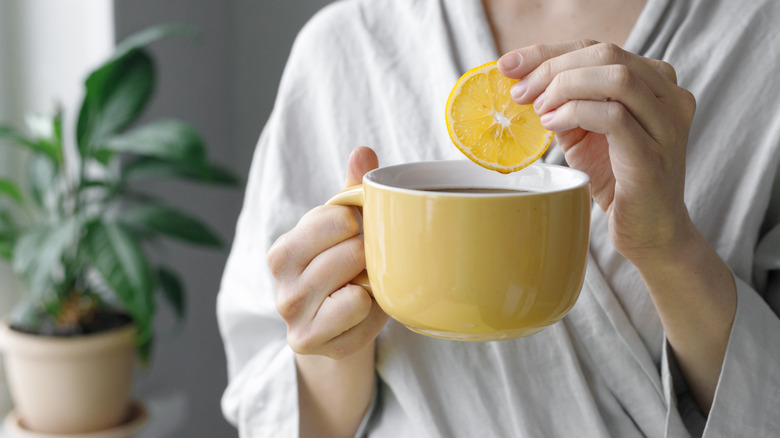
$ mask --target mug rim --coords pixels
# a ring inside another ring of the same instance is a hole
[[[418,195],[424,194],[429,195],[456,197],[506,197],[544,195],[554,193],[571,191],[590,185],[590,178],[585,172],[566,166],[551,163],[535,162],[520,170],[509,174],[504,174],[484,168],[469,160],[463,159],[456,160],[443,160],[403,163],[377,168],[366,173],[363,178],[363,184],[388,191]],[[404,187],[403,184],[394,185],[378,180],[382,174],[397,173],[404,170],[419,172],[419,168],[428,168],[432,166],[439,168],[450,168],[450,175],[454,174],[452,170],[461,169],[478,175],[492,181],[507,180],[494,185],[486,184],[479,188],[513,189],[512,185],[507,183],[510,179],[516,181],[523,176],[527,179],[540,178],[540,175],[527,175],[531,172],[544,173],[541,177],[555,173],[567,173],[571,180],[562,182],[563,187],[552,189],[541,189],[537,190],[527,187],[521,188],[527,191],[488,193],[443,192],[431,192],[438,189],[451,188],[459,184],[455,182],[432,184],[426,184],[422,187]]]

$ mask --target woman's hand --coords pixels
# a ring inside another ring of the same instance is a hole
[[[269,250],[268,263],[276,282],[277,309],[288,325],[288,344],[297,353],[307,355],[319,355],[340,359],[350,356],[373,342],[388,318],[365,289],[348,283],[365,268],[364,244],[362,238],[362,219],[356,207],[318,206],[307,213],[292,230],[280,237]],[[345,187],[359,183],[366,172],[377,167],[377,157],[370,148],[358,148],[350,157]]]
[[[347,283],[365,268],[364,246],[362,238],[362,219],[356,207],[334,206],[320,206],[307,213],[292,230],[280,237],[269,250],[268,263],[276,282],[276,298],[278,311],[286,322],[288,343],[295,352],[300,416],[300,437],[353,436],[372,400],[376,385],[375,362],[375,339],[389,318],[364,288]],[[377,167],[377,157],[370,148],[358,148],[350,156],[345,187],[359,183],[366,172]]]
[[[691,93],[677,86],[675,71],[669,64],[631,54],[614,45],[588,41],[527,47],[504,55],[498,63],[502,75],[521,80],[512,89],[512,99],[521,104],[533,104],[545,127],[556,132],[557,143],[562,149],[570,166],[585,171],[591,178],[594,199],[607,214],[612,241],[617,250],[636,263],[653,262],[663,258],[691,237],[693,227],[683,202],[686,148],[688,134],[695,110],[695,100]]]
[[[533,103],[546,129],[553,130],[570,166],[585,171],[591,178],[594,199],[607,214],[611,241],[616,249],[637,267],[652,297],[670,344],[690,388],[703,411],[708,412],[712,404],[736,309],[736,288],[730,270],[693,224],[684,203],[685,158],[688,135],[695,110],[695,100],[691,93],[677,86],[674,69],[666,63],[637,56],[610,44],[579,42],[534,46],[505,54],[498,63],[501,74],[521,80],[511,90],[514,101],[521,104]]]

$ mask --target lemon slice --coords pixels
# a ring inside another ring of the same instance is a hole
[[[544,154],[552,140],[554,133],[543,128],[538,115],[534,111],[532,105],[518,105],[510,98],[510,87],[518,80],[506,78],[497,70],[497,62],[491,62],[468,71],[458,80],[450,94],[446,106],[446,121],[448,132],[455,146],[471,160],[483,167],[503,173],[515,172],[531,164]]]

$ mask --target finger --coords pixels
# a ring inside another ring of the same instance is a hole
[[[386,322],[388,317],[362,287],[355,285],[348,285],[337,291],[323,303],[324,308],[317,314],[316,319],[309,324],[289,326],[287,338],[290,346],[296,353],[325,355],[334,358],[344,358],[361,349],[377,336]]]
[[[632,72],[633,76],[645,82],[655,96],[662,97],[670,94],[672,88],[676,83],[676,78],[670,65],[664,62],[651,60],[628,52],[613,44],[599,43],[546,60],[515,84],[510,90],[513,100],[521,104],[529,103],[545,90],[559,73],[566,71],[581,68],[597,66],[622,65]]]
[[[358,237],[353,237],[330,248],[317,255],[300,275],[297,281],[297,286],[317,307],[335,290],[341,288],[361,272],[366,267],[364,244],[362,239]],[[313,313],[309,316],[313,317]]]
[[[609,157],[619,160],[624,166],[633,167],[641,166],[648,161],[646,154],[653,153],[645,146],[654,143],[647,133],[622,103],[613,101],[595,101],[576,100],[565,103],[552,112],[544,114],[541,118],[543,126],[547,129],[562,132],[579,128],[583,130],[603,134],[607,137],[611,153]]]
[[[549,44],[539,44],[526,47],[509,52],[500,57],[498,61],[498,68],[500,73],[507,77],[517,79],[523,78],[542,64],[549,59],[553,58],[597,44],[599,42],[592,40],[578,40]]]
[[[572,167],[585,172],[590,176],[591,184],[591,192],[594,199],[605,212],[614,197],[615,181],[611,166],[604,166],[610,163],[609,145],[598,141],[589,141],[585,139],[591,132],[578,128],[556,132],[556,137],[565,155],[566,162]]]
[[[344,187],[347,187],[361,183],[363,175],[369,171],[378,168],[378,159],[376,153],[371,149],[367,147],[359,147],[352,151],[348,160],[347,169],[347,174]]]
[[[363,348],[376,338],[386,323],[389,317],[382,310],[376,302],[372,300],[371,308],[367,317],[360,322],[329,341],[322,348],[323,352],[328,356],[335,359],[342,359],[358,351]]]
[[[311,330],[313,335],[312,344],[317,345],[324,345],[333,339],[359,324],[369,316],[373,303],[372,298],[364,288],[356,285],[348,284],[329,295],[322,303],[312,321]]]
[[[665,112],[668,112],[643,80],[636,75],[634,71],[621,64],[580,68],[572,70],[565,70],[557,75],[543,93],[538,96],[534,103],[534,109],[539,114],[544,114],[571,100],[612,101],[617,101],[623,104],[644,129],[657,141],[661,140],[668,124]]]
[[[268,261],[271,271],[277,278],[292,277],[299,275],[313,258],[322,251],[338,243],[362,232],[362,219],[357,208],[338,206],[320,206],[308,212],[291,231],[279,237],[269,250]],[[374,151],[367,147],[359,147],[352,151],[348,160],[345,187],[360,183],[365,173],[378,167],[378,160]]]
[[[657,71],[660,75],[664,77],[673,84],[677,85],[677,77],[676,72],[673,66],[667,62],[660,60],[645,58],[643,58],[648,64],[652,68]]]
[[[304,215],[296,226],[291,230],[278,238],[269,250],[267,259],[270,270],[277,279],[288,279],[300,275],[306,267],[317,255],[339,243],[358,235],[362,232],[362,219],[356,208],[329,205],[316,207]]]
[[[315,316],[323,301],[334,291],[342,287],[359,273],[365,267],[365,260],[362,239],[355,237],[326,250],[317,256],[301,274],[284,282],[277,288],[276,301],[277,311],[290,326],[308,326]]]

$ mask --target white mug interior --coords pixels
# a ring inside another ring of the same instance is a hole
[[[569,190],[588,184],[590,178],[583,172],[563,166],[537,162],[519,171],[508,174],[504,174],[484,168],[468,160],[452,160],[408,163],[379,168],[367,173],[364,177],[364,183],[393,190],[406,191],[425,191],[447,189],[507,189],[535,193],[546,193]],[[459,193],[440,192],[441,195],[462,196],[510,196],[524,193]]]

